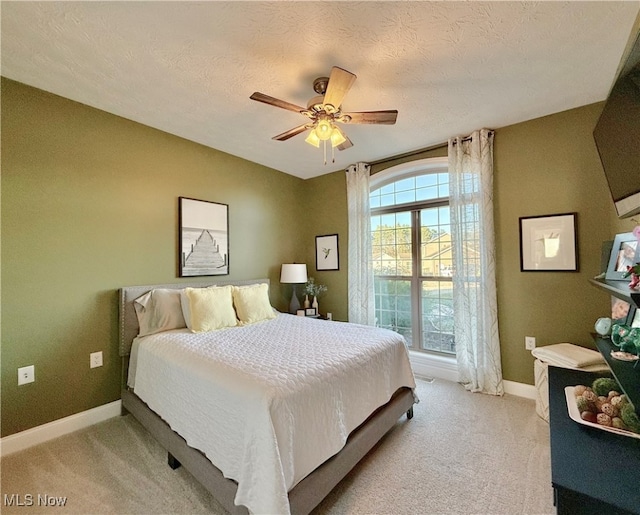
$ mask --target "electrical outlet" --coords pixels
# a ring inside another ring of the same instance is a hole
[[[534,337],[529,336],[525,336],[525,348],[528,350],[532,350],[536,348],[536,338]]]
[[[22,385],[34,382],[35,380],[35,372],[34,365],[18,368],[18,385]]]
[[[90,368],[94,368],[103,366],[103,360],[102,351],[98,351],[90,354]]]

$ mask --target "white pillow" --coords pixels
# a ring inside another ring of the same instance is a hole
[[[211,331],[228,327],[233,327],[237,325],[237,321],[232,301],[232,286],[221,286],[223,287],[199,288],[185,288],[185,294],[188,299],[190,314],[190,328],[192,332],[202,332]]]
[[[139,336],[143,336],[169,330],[187,327],[185,321],[182,311],[180,297],[180,290],[176,289],[154,289],[134,300],[134,307],[138,319],[139,327]]]
[[[233,286],[233,301],[238,318],[242,325],[249,324],[261,321],[275,318],[277,316],[273,308],[270,304],[268,293],[268,284],[263,283],[255,285],[237,287]]]

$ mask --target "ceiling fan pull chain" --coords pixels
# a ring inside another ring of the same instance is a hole
[[[324,165],[328,164],[327,163],[326,143],[326,140],[323,141],[324,160]]]
[[[332,144],[331,149],[332,163],[335,163],[335,148]]]

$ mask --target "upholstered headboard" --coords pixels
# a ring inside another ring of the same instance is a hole
[[[135,310],[133,305],[133,301],[142,295],[156,288],[173,289],[180,289],[188,287],[206,287],[216,285],[222,286],[227,285],[235,285],[240,286],[265,283],[269,284],[269,279],[258,279],[254,280],[228,281],[213,281],[192,283],[162,284],[124,287],[119,290],[119,352],[120,356],[127,356],[130,352],[133,339],[138,335],[139,329],[138,321]]]

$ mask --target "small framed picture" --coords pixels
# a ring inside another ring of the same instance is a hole
[[[640,249],[636,237],[631,233],[622,233],[616,235],[613,244],[605,277],[608,280],[628,280],[623,276],[627,271],[627,266],[632,266],[640,261]]]
[[[629,315],[630,309],[630,303],[613,296],[611,296],[611,318],[614,323],[626,323]]]
[[[320,271],[325,270],[339,270],[338,239],[338,234],[316,236],[316,270]]]
[[[306,316],[306,310],[304,309],[298,309],[296,313],[298,317],[299,316]]]
[[[562,214],[528,217],[520,217],[520,249],[521,271],[540,271],[544,272],[559,271],[578,272],[577,213],[566,213]]]
[[[304,310],[306,316],[316,316],[316,309],[314,308],[307,308]]]

